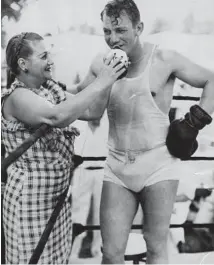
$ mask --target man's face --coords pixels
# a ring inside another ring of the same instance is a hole
[[[49,79],[52,78],[52,67],[53,63],[50,57],[50,55],[45,46],[44,41],[35,41],[30,44],[33,51],[32,55],[27,59],[28,67],[28,72],[32,77],[37,79],[42,82],[44,82]]]
[[[110,17],[105,14],[107,13],[104,13],[103,18],[103,28],[105,40],[107,44],[111,49],[116,47],[114,46],[116,46],[123,50],[129,55],[132,50],[135,46],[138,35],[137,32],[137,28],[133,26],[132,22],[129,17],[126,13],[125,11],[122,11],[119,18],[115,19],[114,17]]]

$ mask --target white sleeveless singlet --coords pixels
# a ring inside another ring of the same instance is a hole
[[[116,183],[119,177],[119,184],[135,191],[139,191],[147,184],[155,183],[156,176],[160,170],[165,172],[161,178],[171,179],[172,176],[167,176],[166,171],[171,170],[171,165],[178,160],[170,155],[165,144],[169,123],[169,117],[160,110],[156,104],[152,96],[149,83],[149,74],[153,55],[155,49],[155,45],[144,71],[139,76],[132,78],[123,78],[115,82],[112,88],[108,104],[107,110],[109,121],[109,135],[108,142],[109,154],[107,160],[105,171],[105,176],[104,180],[108,180]],[[153,183],[148,180],[154,179]],[[157,178],[160,179],[160,174]]]

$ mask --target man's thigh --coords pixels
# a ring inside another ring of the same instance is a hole
[[[158,241],[167,240],[168,228],[169,228],[171,215],[177,191],[178,184],[178,180],[165,180],[144,188],[139,194],[142,207],[143,211],[144,221],[144,234],[145,238],[148,237],[152,240]]]
[[[136,195],[131,191],[123,187],[111,182],[105,181],[103,183],[102,195],[101,198],[100,215],[101,231],[104,247],[108,248],[108,246],[122,249],[125,248],[128,237],[132,223],[138,207],[138,201]]]

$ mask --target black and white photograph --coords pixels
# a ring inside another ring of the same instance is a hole
[[[1,264],[199,264],[214,264],[214,0],[1,0]]]

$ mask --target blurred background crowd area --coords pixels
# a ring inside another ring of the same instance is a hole
[[[52,52],[54,63],[54,78],[70,86],[81,81],[87,72],[91,61],[98,52],[105,51],[107,47],[104,41],[100,13],[108,0],[22,0],[18,1],[8,0],[2,0],[1,11],[1,87],[6,86],[6,74],[5,51],[8,40],[14,35],[24,31],[33,31],[42,35]],[[214,71],[214,0],[135,0],[140,10],[145,29],[141,36],[142,40],[158,44],[163,47],[176,50],[202,66]],[[180,173],[181,179],[174,211],[172,217],[172,223],[195,222],[203,223],[214,222],[214,191],[207,189],[214,187],[214,160],[201,160],[196,161],[185,161]],[[103,169],[105,161],[86,161],[79,166],[75,172],[73,179],[73,221],[85,225],[89,223],[99,224],[99,206],[103,175]],[[108,120],[105,113],[101,120],[90,122],[76,121],[73,125],[79,128],[81,135],[76,139],[75,146],[76,154],[85,157],[107,157]],[[171,233],[171,253],[180,252],[195,252],[203,250],[209,251],[214,249],[214,232],[204,231],[205,235],[189,233],[181,229]],[[75,243],[73,247],[73,256],[87,257],[100,255],[101,240],[99,231],[92,233],[83,233]],[[199,147],[194,156],[209,157],[214,157],[214,122],[199,134]],[[194,88],[177,79],[174,89],[174,96],[195,97],[200,97],[202,89]],[[197,101],[187,100],[172,100],[171,119],[180,117],[187,112],[190,106],[197,103]],[[144,219],[140,209],[135,220],[138,225]]]

